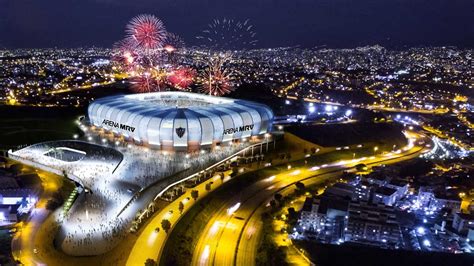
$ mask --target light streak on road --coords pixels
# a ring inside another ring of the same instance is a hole
[[[231,215],[237,211],[241,204],[240,202],[238,203],[237,203],[228,209],[227,210],[227,214],[230,215]]]
[[[210,253],[210,246],[208,245],[206,245],[202,253],[200,260],[200,265],[204,265],[209,257]]]
[[[150,235],[147,242],[148,246],[153,246],[154,243],[157,237],[158,233],[154,231],[150,234]]]
[[[274,174],[273,176],[271,176],[265,179],[265,181],[269,182],[273,181],[276,177]]]
[[[296,170],[292,172],[291,175],[295,176],[300,174],[302,172],[300,170]]]
[[[219,228],[222,224],[223,223],[219,221],[215,221],[210,230],[208,235],[211,236],[215,235],[219,229]]]

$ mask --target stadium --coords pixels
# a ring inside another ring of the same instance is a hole
[[[88,120],[91,125],[140,144],[159,149],[193,151],[255,136],[263,136],[272,130],[273,114],[268,106],[254,102],[185,92],[156,92],[152,93],[112,96],[99,99],[91,103],[88,108]]]

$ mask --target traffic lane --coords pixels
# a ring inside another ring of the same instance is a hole
[[[269,191],[268,195],[273,195],[275,189],[280,189],[302,180],[313,177],[315,175],[322,175],[326,173],[337,171],[341,171],[345,169],[343,166],[347,165],[345,163],[340,165],[321,169],[317,173],[306,170],[304,174],[300,176],[302,170],[287,171],[283,174],[279,174],[268,182],[264,182],[269,178],[263,179],[251,185],[251,186],[244,190],[244,194],[240,194],[240,199],[245,198],[247,202],[250,199],[245,197],[245,194],[250,196],[254,195],[255,191],[260,191],[259,193],[265,192],[265,189]],[[224,216],[222,209],[226,209],[221,207],[221,212],[217,212],[220,214],[214,214],[214,218],[206,227],[204,233],[202,233],[195,250],[193,257],[194,264],[202,265],[202,254],[205,254],[207,258],[206,263],[212,265],[214,258],[216,252],[220,252],[220,249],[212,248],[212,246],[218,246],[218,243],[211,243],[217,240],[214,238],[205,240],[213,224]],[[372,159],[368,159],[361,161],[354,162],[353,164],[364,162],[368,164],[384,162],[391,160],[384,157],[379,156]],[[402,157],[407,156],[405,153],[393,154],[392,157]],[[238,200],[234,197],[233,199],[227,202],[232,204]],[[224,252],[222,260],[226,261],[225,257],[229,255]],[[299,171],[296,175],[294,171]],[[230,240],[226,236],[226,241]],[[412,151],[412,150],[405,152],[408,153]],[[231,204],[226,207],[230,208]],[[347,163],[351,166],[351,162]],[[284,183],[280,182],[288,181]],[[352,165],[351,168],[355,166]]]
[[[248,241],[240,241],[239,246],[237,250],[237,265],[242,265],[239,263],[247,263],[243,265],[251,265],[249,264],[251,261],[255,262],[255,255],[251,258],[247,256],[249,254],[241,255],[238,253],[244,253],[248,250],[255,250],[258,243],[253,243],[253,246],[248,246],[252,244]],[[413,152],[412,151],[406,155],[391,159],[385,159],[377,163],[373,162],[369,164],[380,164],[381,162],[386,163],[394,163],[410,159],[419,155],[425,149],[420,149]],[[305,180],[300,180],[307,186],[314,185],[322,180],[317,180],[313,178]],[[286,195],[290,194],[293,188],[287,187],[278,192],[282,194],[282,195]],[[249,227],[241,228],[241,234],[246,231],[250,229]],[[255,214],[253,217],[249,217],[249,219],[253,219],[258,218]],[[259,206],[259,209],[263,209],[263,206]],[[250,252],[251,255],[255,253]],[[267,199],[271,201],[271,198]],[[341,171],[343,170],[338,170]]]
[[[306,178],[306,175],[302,176],[289,176],[283,175],[276,186],[274,183],[258,183],[260,192],[255,194],[250,192],[240,196],[240,199],[245,199],[240,207],[236,212],[233,219],[227,218],[226,220],[226,212],[221,212],[215,215],[217,218],[213,222],[219,221],[221,222],[225,219],[224,225],[219,228],[219,233],[215,235],[215,232],[205,231],[201,237],[202,239],[209,235],[210,238],[203,239],[197,247],[197,254],[207,254],[208,249],[211,252],[206,265],[229,265],[234,263],[234,257],[240,235],[238,232],[241,232],[247,223],[248,217],[252,217],[253,212],[261,205],[267,202],[269,198],[272,198],[275,193],[282,188],[290,186],[297,182],[301,179]],[[336,174],[332,174],[331,177],[337,176]],[[236,201],[237,197],[232,200]],[[229,209],[232,205],[228,205]],[[202,259],[198,260],[202,263]],[[235,218],[240,216],[240,219]],[[205,228],[209,228],[209,225]]]

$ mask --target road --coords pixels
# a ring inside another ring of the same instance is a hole
[[[191,189],[177,199],[169,203],[164,210],[158,212],[140,233],[140,234],[131,251],[127,261],[126,265],[143,265],[144,261],[148,258],[156,259],[161,252],[168,237],[168,234],[164,232],[161,226],[162,219],[167,219],[174,226],[179,220],[181,216],[179,209],[179,202],[183,202],[185,212],[195,200],[191,196]],[[196,186],[193,190],[197,190],[200,198],[205,196],[210,192],[205,189],[206,183],[213,182],[215,187],[222,182],[219,176],[216,176],[211,179]],[[230,177],[225,177],[224,182],[228,181]],[[159,233],[154,229],[159,228]]]
[[[191,196],[191,190],[197,190],[199,195],[199,200],[207,195],[224,183],[230,180],[230,179],[227,175],[222,182],[220,176],[216,176],[211,179],[204,182],[189,190],[164,208],[156,212],[149,223],[144,226],[140,232],[136,241],[128,257],[126,265],[143,265],[146,259],[150,258],[155,260],[159,260],[164,247],[169,235],[162,230],[161,223],[164,218],[171,222],[172,229],[184,215],[190,207],[196,203]],[[321,148],[319,153],[324,153],[334,151],[334,148]],[[183,214],[180,214],[179,209],[179,202],[183,202],[184,207]],[[212,181],[211,191],[206,191],[206,184],[210,183]],[[247,169],[254,170],[260,166],[255,166],[253,167],[247,167]],[[298,142],[298,145],[306,145],[305,142]],[[275,159],[273,163],[277,163],[281,159]],[[160,231],[156,232],[156,227],[160,227]],[[316,145],[310,145],[313,147],[320,147]],[[286,160],[281,160],[281,162],[286,161]]]
[[[427,150],[425,147],[413,146],[399,153],[391,153],[374,157],[359,159],[303,169],[293,169],[259,181],[242,190],[242,192],[236,196],[228,199],[209,221],[199,239],[193,254],[192,265],[254,265],[259,242],[259,233],[261,229],[260,215],[276,193],[286,194],[295,189],[294,183],[302,181],[307,186],[324,182],[325,180],[337,178],[343,170],[351,169],[356,165],[362,163],[369,165],[387,164],[399,162],[419,156],[423,152]],[[238,203],[240,203],[239,209],[230,215],[227,210]]]
[[[14,259],[22,262],[26,265],[46,265],[34,254],[41,249],[35,246],[35,239],[39,229],[51,211],[46,209],[47,202],[50,198],[62,185],[62,177],[42,171],[36,171],[42,182],[43,192],[31,213],[29,221],[23,224],[20,224],[18,231],[13,238],[12,243],[12,255]]]

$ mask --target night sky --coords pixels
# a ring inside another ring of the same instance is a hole
[[[111,47],[114,42],[122,38],[125,25],[132,17],[142,13],[154,14],[163,20],[168,30],[178,33],[190,46],[197,43],[195,36],[214,18],[233,18],[239,20],[249,19],[255,27],[259,41],[257,47],[295,46],[310,47],[325,45],[336,48],[378,44],[394,48],[401,48],[405,46],[434,46],[453,45],[463,47],[474,47],[474,0],[469,0],[0,0],[0,47],[15,48],[69,47],[90,46]]]

